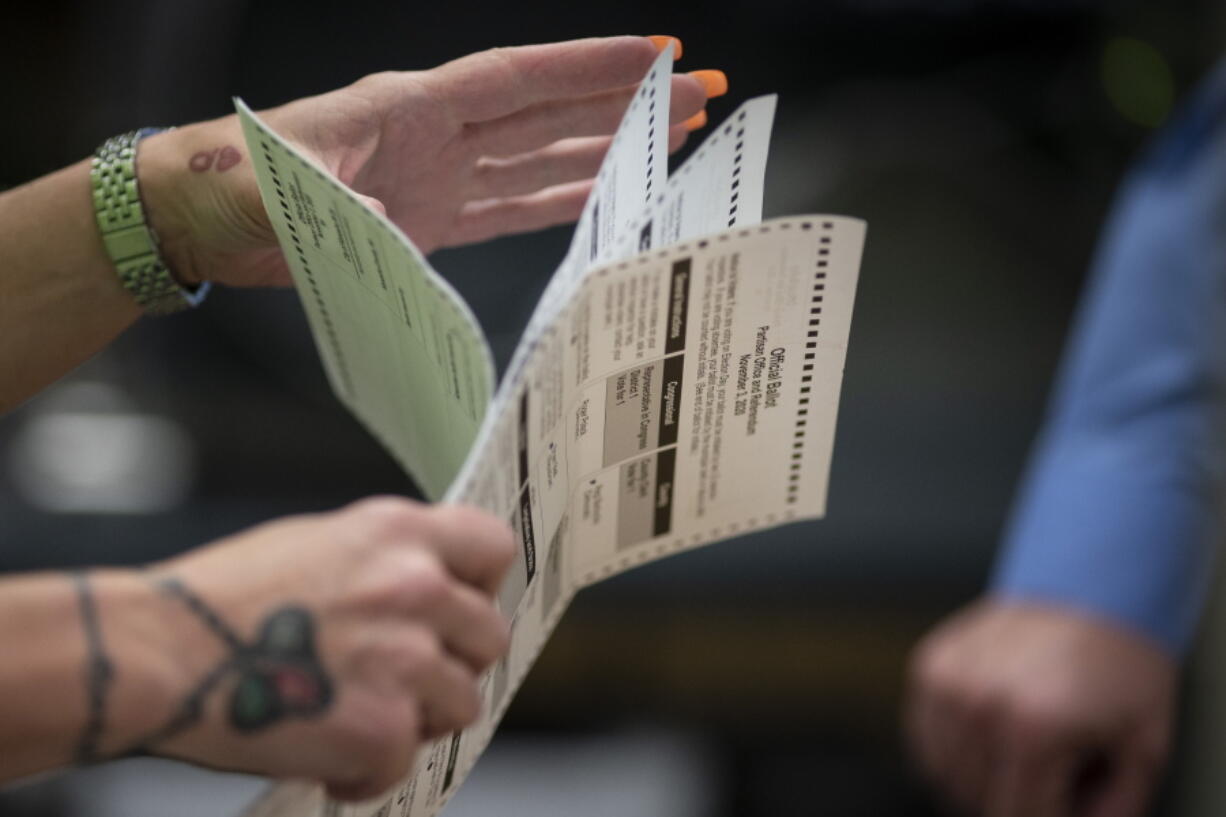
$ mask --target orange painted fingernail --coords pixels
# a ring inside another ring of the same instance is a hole
[[[663,52],[670,42],[674,44],[674,50],[673,57],[674,61],[680,59],[682,55],[683,47],[681,42],[678,38],[667,35],[652,35],[647,38],[655,45],[657,52]]]
[[[728,92],[728,81],[723,71],[713,69],[690,71],[689,75],[697,79],[704,86],[706,97],[711,98],[721,96]]]
[[[703,110],[683,122],[683,125],[687,131],[694,131],[706,125],[708,121],[707,112]]]

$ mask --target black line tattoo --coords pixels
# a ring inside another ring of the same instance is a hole
[[[89,576],[84,570],[71,573],[77,594],[79,610],[87,648],[86,687],[88,698],[88,711],[86,721],[75,752],[76,763],[87,764],[100,760],[99,743],[106,724],[106,697],[107,691],[114,678],[114,669],[105,649],[98,617],[98,613]]]
[[[189,590],[182,582],[175,578],[166,578],[157,584],[158,589],[166,596],[180,600],[195,615],[234,653],[238,653],[245,649],[242,639],[201,599]]]
[[[202,599],[175,577],[158,581],[157,588],[161,593],[184,604],[228,649],[227,657],[203,677],[182,701],[176,714],[160,729],[141,742],[142,747],[151,746],[193,726],[203,717],[205,700],[223,680],[236,673],[237,678],[229,703],[229,722],[240,732],[255,732],[268,727],[287,717],[309,718],[322,714],[329,706],[333,696],[332,685],[316,654],[313,616],[306,609],[292,604],[279,608],[266,617],[255,640],[247,643]]]

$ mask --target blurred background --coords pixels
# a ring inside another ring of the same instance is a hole
[[[708,105],[713,122],[757,93],[781,94],[766,195],[766,216],[825,211],[864,217],[870,225],[845,379],[827,520],[727,542],[644,568],[580,594],[522,690],[490,752],[448,814],[743,817],[817,815],[915,816],[939,813],[912,775],[899,741],[898,717],[908,650],[928,627],[981,591],[1110,196],[1130,160],[1222,50],[1226,9],[1207,0],[893,0],[518,4],[295,0],[46,0],[6,3],[0,19],[0,105],[9,123],[0,139],[0,186],[13,186],[88,155],[104,137],[134,128],[226,115],[236,93],[257,108],[337,87],[374,70],[424,68],[485,47],[615,33],[674,33],[686,43],[682,69],[723,68],[732,92]],[[0,422],[0,571],[152,561],[276,515],[334,507],[372,492],[416,493],[397,466],[330,396],[294,293],[217,291],[199,312],[142,324],[81,370]],[[0,815],[235,815],[261,784],[156,761],[129,761],[0,790]],[[468,297],[504,364],[569,235],[561,229],[436,255],[433,262]],[[1202,647],[1192,662],[1179,752],[1155,815],[1220,814],[1226,795],[1210,764],[1225,718],[1203,692],[1226,679],[1225,661]]]

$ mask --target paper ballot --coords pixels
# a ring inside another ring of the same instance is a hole
[[[720,125],[671,177],[667,173],[667,124],[672,57],[670,48],[661,54],[638,89],[613,140],[568,250],[529,322],[504,379],[496,387],[489,346],[469,308],[400,230],[279,137],[240,101],[236,104],[263,195],[334,391],[433,498],[473,504],[510,521],[520,552],[497,603],[513,624],[509,654],[480,679],[485,708],[479,722],[421,751],[415,771],[386,796],[363,805],[331,803],[312,784],[278,784],[245,817],[432,817],[444,807],[478,759],[550,632],[579,588],[645,562],[746,532],[823,515],[839,394],[865,225],[847,217],[812,215],[761,222],[762,190],[775,98],[750,99]]]

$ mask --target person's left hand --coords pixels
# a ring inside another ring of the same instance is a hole
[[[572,221],[578,216],[615,129],[639,82],[657,55],[657,38],[626,36],[491,50],[468,56],[427,71],[378,73],[333,92],[292,102],[260,114],[277,132],[307,153],[404,230],[424,252]],[[171,267],[184,284],[207,280],[233,285],[286,285],[291,280],[262,203],[236,116],[150,137],[142,144],[139,165],[142,195]],[[670,150],[684,143],[688,119],[702,110],[708,95],[721,94],[727,83],[717,71],[673,77],[669,137]]]

